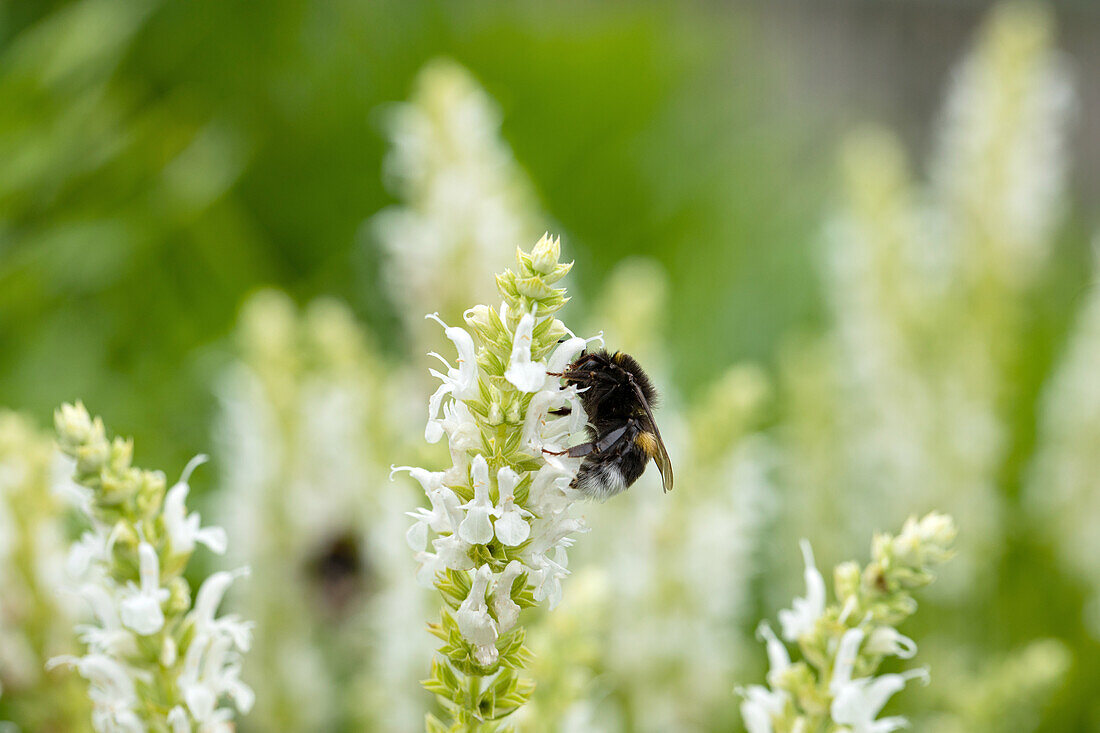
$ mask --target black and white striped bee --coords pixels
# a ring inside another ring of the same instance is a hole
[[[579,397],[588,417],[587,431],[591,440],[563,451],[571,457],[584,457],[579,470],[571,485],[590,497],[603,500],[627,490],[643,473],[649,460],[655,461],[662,476],[664,492],[671,491],[673,484],[672,466],[651,409],[656,402],[657,394],[648,376],[633,357],[622,352],[610,353],[600,350],[583,353],[560,374],[567,384],[580,387]]]

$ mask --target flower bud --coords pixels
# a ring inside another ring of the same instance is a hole
[[[531,252],[531,266],[535,272],[544,275],[549,274],[556,268],[560,255],[560,238],[556,237],[551,238],[549,233],[545,233],[535,245]]]

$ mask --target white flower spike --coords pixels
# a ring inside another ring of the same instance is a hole
[[[72,666],[89,681],[89,697],[93,705],[92,725],[95,730],[143,733],[148,730],[193,731],[231,733],[236,711],[248,712],[252,692],[239,680],[240,656],[251,644],[251,625],[231,616],[216,618],[215,612],[230,582],[241,573],[215,573],[205,580],[191,605],[189,589],[182,573],[197,542],[216,550],[225,550],[225,533],[218,527],[202,528],[198,514],[188,514],[185,504],[190,472],[206,458],[191,460],[178,483],[166,492],[163,474],[130,467],[131,443],[117,439],[109,443],[99,418],[92,420],[82,405],[63,407],[57,414],[58,443],[63,453],[77,458],[74,480],[90,492],[84,507],[92,527],[73,548],[69,569],[78,572],[76,592],[90,604],[98,625],[79,625],[76,630],[87,651],[83,656],[62,656],[50,662]],[[114,578],[131,576],[136,561],[139,582],[120,583]],[[155,544],[145,539],[160,537],[168,541]]]
[[[929,679],[927,669],[919,668],[900,673],[875,676],[875,670],[885,655],[909,659],[917,653],[916,643],[882,620],[902,620],[917,609],[910,591],[932,581],[931,568],[949,559],[956,528],[949,517],[932,513],[919,522],[909,519],[900,535],[875,535],[872,548],[873,561],[863,570],[854,562],[846,562],[835,569],[837,603],[825,607],[825,582],[816,569],[810,545],[803,539],[802,550],[806,565],[807,598],[796,599],[793,610],[781,612],[785,638],[797,642],[803,659],[793,666],[789,650],[764,621],[758,628],[758,635],[766,644],[770,667],[766,685],[751,685],[738,691],[742,697],[741,714],[749,733],[801,732],[825,729],[839,733],[890,733],[909,724],[902,716],[878,718],[885,704],[913,678]],[[867,676],[854,678],[857,669]],[[828,618],[830,623],[818,623],[819,618]]]
[[[408,512],[414,521],[406,536],[420,566],[417,576],[420,583],[434,583],[452,607],[432,629],[436,636],[450,641],[433,663],[432,676],[425,684],[437,694],[456,726],[476,728],[487,706],[500,720],[521,707],[532,687],[516,673],[526,660],[520,609],[545,601],[552,610],[561,600],[572,536],[586,528],[569,513],[577,494],[569,488],[579,460],[547,454],[570,445],[587,420],[574,387],[562,387],[560,378],[548,373],[548,361],[535,357],[546,354],[559,370],[591,341],[573,336],[554,316],[565,302],[564,291],[552,287],[571,267],[557,262],[561,246],[546,236],[530,253],[518,252],[519,272],[506,271],[496,279],[503,301],[499,309],[483,306],[466,309],[464,318],[471,331],[446,326],[446,334],[459,348],[459,368],[431,372],[443,382],[430,399],[426,438],[432,443],[446,436],[453,464],[437,473],[406,467],[424,487],[431,507]]]

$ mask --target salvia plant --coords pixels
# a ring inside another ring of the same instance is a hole
[[[544,236],[529,253],[517,250],[518,267],[496,277],[502,302],[498,309],[481,304],[465,312],[466,328],[443,325],[458,352],[456,363],[432,373],[443,382],[430,399],[425,437],[430,444],[446,437],[453,464],[443,472],[403,466],[423,487],[431,506],[416,511],[407,538],[420,564],[419,579],[436,587],[446,603],[439,622],[429,628],[442,642],[424,687],[437,695],[451,722],[428,716],[428,731],[490,731],[528,700],[534,684],[518,675],[529,660],[525,629],[519,622],[521,610],[544,602],[552,610],[562,598],[562,578],[568,573],[566,551],[585,524],[570,511],[579,494],[569,487],[578,462],[559,455],[586,421],[574,387],[562,387],[558,375],[592,340],[575,336],[554,316],[567,301],[564,289],[553,287],[571,269],[571,263],[561,263],[559,240]]]
[[[915,179],[898,136],[883,129],[863,130],[846,141],[841,154],[842,203],[826,229],[825,289],[832,310],[832,331],[822,342],[799,353],[789,369],[791,470],[792,515],[803,513],[799,534],[825,517],[841,529],[837,541],[854,542],[883,520],[898,521],[912,512],[947,511],[967,527],[959,563],[936,591],[941,598],[970,592],[980,578],[977,570],[1003,549],[1007,507],[1000,484],[1014,443],[1012,415],[1021,398],[1018,372],[1028,355],[1026,304],[1051,256],[1064,198],[1067,123],[1075,101],[1064,58],[1053,48],[1053,26],[1049,12],[1039,5],[1012,3],[996,7],[951,79],[925,183]]]
[[[133,443],[120,438],[108,439],[103,422],[78,403],[63,405],[55,414],[58,446],[73,462],[75,484],[83,488],[82,508],[91,526],[72,547],[68,562],[75,592],[88,603],[96,622],[76,627],[85,654],[57,656],[48,663],[50,667],[71,666],[89,681],[93,728],[105,732],[232,732],[235,712],[247,713],[253,702],[253,691],[240,679],[240,655],[251,646],[251,624],[234,616],[216,616],[217,609],[233,580],[247,571],[216,572],[205,579],[194,597],[183,575],[199,543],[220,554],[226,550],[227,536],[220,527],[202,527],[199,515],[186,510],[190,472],[206,459],[200,455],[189,463],[179,481],[169,488],[163,473],[132,466]]]
[[[65,560],[67,544],[63,531],[68,512],[63,483],[57,481],[58,468],[52,436],[38,429],[27,416],[0,409],[0,684],[7,696],[0,699],[0,721],[10,716],[28,730],[86,730],[89,723],[88,701],[77,679],[53,680],[43,670],[48,658],[73,651],[72,626],[79,612],[77,600],[66,593]]]
[[[496,104],[467,69],[447,58],[429,62],[418,74],[411,100],[388,108],[385,118],[391,146],[383,164],[386,186],[401,200],[401,205],[383,210],[371,220],[371,228],[387,255],[388,282],[418,357],[435,338],[420,315],[426,302],[445,319],[458,318],[467,305],[491,297],[493,284],[481,274],[506,268],[513,244],[537,237],[537,211],[530,185],[500,133],[501,116]]]
[[[300,309],[282,292],[267,290],[254,294],[243,306],[236,334],[237,358],[226,370],[219,388],[222,486],[218,494],[218,515],[234,539],[230,561],[250,565],[253,579],[234,596],[234,608],[257,623],[253,649],[245,661],[245,673],[257,696],[256,706],[240,727],[254,731],[340,729],[407,730],[422,720],[427,705],[416,683],[423,673],[421,659],[430,652],[430,638],[421,633],[430,595],[409,578],[413,564],[404,548],[405,510],[413,496],[387,484],[388,465],[381,462],[397,442],[419,431],[419,410],[411,411],[395,370],[385,364],[345,304],[321,298]]]
[[[779,612],[780,635],[765,621],[757,631],[765,643],[770,666],[766,685],[752,685],[740,690],[742,716],[749,733],[801,733],[807,731],[827,731],[831,733],[888,733],[908,724],[899,716],[878,718],[883,706],[912,679],[928,679],[928,671],[922,668],[875,676],[885,657],[913,658],[918,650],[914,641],[898,632],[897,627],[917,610],[912,592],[934,580],[933,569],[951,557],[956,530],[949,516],[933,513],[919,520],[911,517],[898,535],[877,534],[872,543],[872,561],[862,569],[855,561],[842,563],[834,571],[835,602],[828,603],[825,580],[815,565],[809,541],[801,542],[805,563],[806,596],[794,599],[792,607]],[[794,662],[785,642],[797,644],[801,658]]]

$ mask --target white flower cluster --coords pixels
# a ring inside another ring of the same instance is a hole
[[[932,581],[931,568],[949,559],[956,530],[950,517],[933,513],[920,520],[909,519],[898,536],[877,535],[873,542],[873,561],[863,571],[854,563],[845,563],[836,568],[837,604],[828,606],[825,579],[816,567],[810,542],[802,540],[807,592],[778,614],[783,642],[766,621],[759,624],[758,635],[765,644],[769,662],[768,685],[752,685],[738,690],[743,698],[741,713],[749,733],[818,730],[828,721],[835,733],[889,733],[908,725],[902,716],[878,718],[884,705],[912,679],[928,680],[928,670],[921,668],[876,676],[874,672],[884,657],[913,658],[918,650],[915,642],[897,631],[896,625],[915,610],[916,603],[907,591]],[[798,644],[804,660],[793,664],[784,641]]]
[[[545,601],[552,609],[562,600],[562,579],[568,572],[567,552],[576,533],[587,530],[570,508],[581,495],[570,487],[580,461],[563,455],[587,419],[574,386],[562,387],[560,374],[593,340],[575,336],[553,316],[565,302],[564,290],[550,287],[569,271],[571,264],[559,264],[560,242],[545,235],[530,252],[518,251],[519,272],[506,271],[496,278],[503,301],[499,309],[478,305],[464,313],[470,330],[448,325],[433,313],[458,352],[454,365],[435,353],[445,369],[431,371],[442,383],[429,400],[425,439],[431,444],[447,438],[452,466],[438,472],[402,465],[423,487],[430,506],[409,513],[414,520],[406,536],[420,566],[418,577],[423,584],[435,584],[453,609],[432,632],[445,641],[426,686],[439,695],[459,727],[484,720],[487,709],[497,718],[511,714],[528,700],[532,686],[514,676],[528,658],[518,620],[521,608]],[[429,718],[429,730],[444,730],[441,723]],[[469,685],[459,682],[459,674],[468,677]],[[483,682],[495,674],[493,681],[483,689]]]
[[[829,227],[827,284],[835,323],[824,366],[835,383],[820,393],[833,404],[795,406],[796,419],[830,414],[833,423],[814,425],[812,434],[833,443],[829,451],[806,445],[833,466],[804,472],[826,502],[836,506],[831,480],[846,486],[844,506],[834,508],[836,521],[847,524],[851,537],[863,536],[880,519],[899,520],[910,512],[939,508],[953,513],[968,528],[962,560],[940,591],[958,595],[972,587],[983,561],[1002,548],[1004,500],[996,485],[1010,446],[1006,406],[1014,403],[1015,376],[1025,325],[1022,300],[1050,254],[1064,186],[1064,143],[1073,95],[1061,57],[1052,49],[1049,14],[1039,6],[1011,4],[997,7],[956,76],[948,95],[930,181],[922,185],[912,179],[902,147],[893,135],[880,131],[854,136],[843,159],[848,203]],[[818,501],[799,502],[811,524],[820,521]],[[821,367],[801,364],[801,373]],[[808,464],[804,455],[791,462]]]
[[[828,691],[832,698],[829,710],[831,719],[854,733],[887,733],[907,725],[904,717],[876,718],[891,696],[905,687],[907,680],[917,678],[927,680],[927,669],[916,669],[898,674],[853,678],[855,664],[859,653],[897,656],[903,659],[911,659],[918,651],[915,642],[887,626],[878,626],[869,634],[861,627],[846,629],[836,645]],[[816,567],[809,541],[803,540],[801,544],[805,563],[806,597],[794,598],[791,609],[781,610],[778,615],[784,641],[795,642],[811,632],[824,615],[826,606],[826,588],[824,578]],[[772,718],[782,714],[791,698],[790,693],[782,689],[771,690],[758,684],[745,688],[742,712],[749,733],[773,733]],[[766,645],[769,662],[769,680],[780,678],[793,667],[788,651],[767,622],[762,622],[757,632]]]
[[[61,449],[75,460],[76,482],[90,491],[85,511],[92,526],[71,549],[68,564],[74,590],[89,605],[96,622],[76,627],[87,652],[81,656],[63,655],[50,660],[50,666],[70,665],[90,682],[89,694],[94,706],[92,721],[96,731],[134,733],[166,729],[174,733],[233,731],[234,708],[245,714],[253,704],[253,691],[240,680],[240,656],[251,644],[251,624],[233,615],[216,617],[216,611],[234,578],[248,571],[216,572],[201,584],[193,605],[181,573],[197,543],[221,554],[226,548],[226,534],[220,527],[202,527],[200,516],[185,509],[191,471],[206,459],[201,455],[190,462],[178,482],[165,493],[163,474],[130,467],[131,443],[117,439],[108,443],[102,421],[91,418],[81,404],[63,406],[55,416]]]
[[[504,547],[519,548],[517,558],[496,574],[486,565],[478,566],[470,592],[456,616],[465,636],[478,647],[482,664],[492,664],[496,659],[495,639],[515,624],[520,609],[509,598],[514,581],[525,571],[534,587],[534,598],[556,608],[562,597],[561,579],[567,574],[567,549],[573,542],[572,535],[584,531],[583,522],[568,511],[580,495],[569,487],[578,465],[575,460],[542,454],[559,452],[568,447],[569,439],[583,428],[586,417],[574,387],[562,387],[557,376],[591,341],[575,336],[560,344],[546,362],[531,360],[531,340],[534,327],[545,320],[525,312],[511,335],[512,354],[504,376],[516,389],[530,397],[521,437],[522,449],[543,464],[536,470],[519,473],[509,465],[500,466],[493,477],[482,449],[481,426],[464,401],[478,398],[480,373],[471,334],[462,328],[443,326],[458,352],[455,368],[445,361],[447,373],[431,370],[443,383],[431,398],[425,439],[437,443],[445,434],[455,463],[445,472],[429,472],[421,468],[405,467],[423,487],[432,508],[409,513],[416,520],[406,535],[420,565],[419,580],[427,586],[445,569],[475,570],[471,549],[497,539]],[[463,504],[449,485],[469,482],[474,497]],[[521,482],[529,482],[529,501],[517,506],[515,491]],[[484,598],[488,592],[499,619],[491,618]],[[510,321],[506,303],[496,316],[502,324]],[[568,407],[569,415],[556,416],[550,411]],[[429,530],[436,535],[427,551]]]
[[[955,71],[943,112],[931,175],[936,206],[942,210],[943,234],[959,268],[969,269],[971,276],[994,276],[1012,288],[1033,281],[1052,250],[1052,231],[1063,211],[1067,167],[1066,122],[1077,103],[1067,62],[1053,47],[1053,17],[1040,6],[1023,3],[1009,3],[997,9],[974,50]]]
[[[42,660],[71,649],[71,625],[77,609],[61,592],[65,585],[64,563],[67,544],[63,535],[64,501],[53,485],[55,477],[54,447],[51,438],[37,430],[29,419],[17,413],[0,409],[0,685],[6,685],[13,696],[38,699],[38,705],[62,707],[53,694],[58,687],[43,680]]]
[[[245,662],[245,675],[258,694],[255,708],[240,728],[253,731],[358,729],[407,730],[422,721],[426,700],[416,682],[423,676],[422,660],[431,650],[431,640],[421,633],[432,599],[412,578],[413,563],[404,547],[405,511],[413,494],[386,486],[390,446],[420,429],[420,410],[408,408],[400,373],[377,357],[367,333],[344,304],[324,297],[299,309],[286,294],[268,289],[251,296],[242,309],[236,332],[237,357],[220,384],[218,429],[222,475],[216,514],[234,538],[230,562],[250,565],[253,579],[233,597],[234,609],[257,622],[253,648]]]

